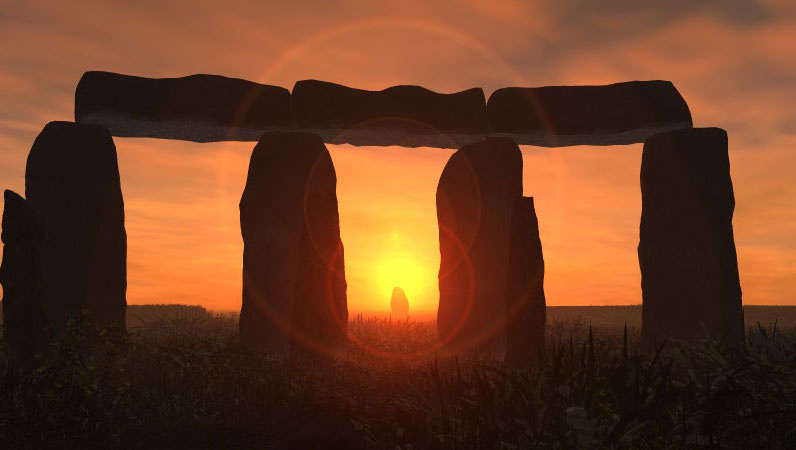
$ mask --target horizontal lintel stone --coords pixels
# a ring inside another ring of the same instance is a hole
[[[319,134],[326,143],[365,146],[387,146],[457,148],[493,136],[511,138],[519,144],[550,147],[580,145],[617,145],[643,142],[649,135],[693,126],[688,106],[672,83],[667,81],[634,81],[601,86],[510,87],[496,90],[486,102],[481,87],[448,94],[435,92],[419,86],[394,86],[378,91],[369,91],[317,80],[303,80],[296,83],[291,94],[287,89],[234,78],[201,74],[177,78],[154,79],[106,72],[85,72],[78,85],[75,96],[75,122],[104,125],[114,136],[175,139],[199,142],[228,141],[256,141],[267,131],[304,131]]]

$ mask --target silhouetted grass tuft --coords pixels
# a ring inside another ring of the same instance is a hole
[[[236,315],[217,316],[202,310],[184,310],[151,316],[137,322],[126,339],[75,322],[36,370],[21,372],[11,369],[5,357],[0,357],[0,447],[83,446],[143,448],[441,448],[796,448],[796,330],[759,326],[748,329],[746,345],[728,351],[709,338],[695,344],[669,342],[650,354],[640,353],[636,327],[594,328],[583,322],[551,321],[548,328],[547,365],[538,369],[511,369],[492,359],[453,358],[437,350],[434,323],[354,318],[349,325],[353,343],[333,364],[305,361],[290,365],[238,347]],[[88,351],[99,342],[111,352]]]

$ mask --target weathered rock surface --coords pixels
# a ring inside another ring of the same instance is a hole
[[[497,350],[504,342],[506,282],[509,262],[509,241],[512,211],[516,200],[522,195],[522,155],[517,145],[508,138],[490,138],[465,146],[453,154],[442,172],[436,194],[438,220],[440,231],[440,246],[441,260],[439,276],[440,297],[437,322],[440,339],[452,349],[480,349]]]
[[[659,342],[665,337],[693,340],[703,336],[705,331],[729,343],[742,341],[744,332],[741,293],[732,224],[734,197],[729,165],[727,136],[724,130],[716,128],[701,128],[669,132],[649,137],[644,146],[641,170],[642,211],[638,252],[642,278],[643,305],[642,310],[642,340],[648,345]]]
[[[490,96],[487,106],[488,116],[494,135],[510,137],[520,144],[550,147],[578,145],[609,145],[641,143],[650,135],[676,129],[693,127],[688,106],[672,83],[667,81],[632,81],[600,86],[554,86],[530,88],[514,87],[499,89]]]
[[[98,71],[84,73],[77,87],[75,97],[75,122],[97,124],[107,127],[114,136],[176,139],[199,142],[226,141],[257,141],[263,133],[270,130],[294,128],[289,91],[285,88],[260,84],[245,80],[214,75],[199,74],[178,78],[146,78]]]
[[[506,330],[507,340],[505,360],[507,364],[518,365],[543,365],[545,357],[545,341],[546,303],[544,291],[544,262],[537,218],[532,197],[521,197],[515,201],[512,218],[510,240],[509,262],[506,295],[506,313],[507,321]]]
[[[336,192],[336,177],[331,157],[319,136],[313,134],[297,132],[270,132],[264,134],[252,153],[246,186],[240,202],[240,220],[244,245],[243,268],[243,300],[240,319],[240,337],[244,345],[285,356],[290,352],[305,351],[328,354],[346,338],[347,310],[343,247],[340,239]]]
[[[399,145],[406,147],[426,147],[453,148],[482,139],[488,132],[485,98],[482,89],[474,88],[453,94],[440,94],[418,86],[395,86],[379,91],[368,91],[316,80],[305,80],[295,83],[292,98],[298,129],[319,133],[327,143],[381,146]]]
[[[27,204],[44,237],[38,247],[40,262],[40,285],[43,309],[50,325],[57,329],[64,326],[68,319],[86,310],[90,315],[89,320],[99,326],[124,330],[126,303],[126,233],[124,223],[124,208],[115,147],[109,132],[104,127],[66,122],[50,122],[36,138],[28,157],[25,179]]]
[[[405,293],[403,289],[399,287],[394,287],[391,298],[391,313],[392,317],[399,318],[407,318],[409,311],[409,303]]]
[[[286,89],[223,76],[199,74],[178,78],[148,78],[97,71],[84,73],[77,87],[75,97],[75,122],[104,125],[115,136],[178,139],[200,142],[223,141],[256,141],[265,131],[298,129],[319,134],[326,143],[383,146],[457,148],[491,135],[513,138],[517,143],[542,146],[639,144],[652,134],[693,126],[688,106],[670,81],[635,81],[599,86],[553,86],[529,88],[511,87],[496,90],[486,103],[481,87],[450,94],[440,94],[418,86],[395,86],[379,91],[369,91],[316,80],[304,80],[296,83],[292,94]]]
[[[0,268],[0,283],[3,287],[2,315],[3,337],[11,359],[23,366],[28,366],[34,359],[35,355],[44,351],[50,340],[46,325],[39,282],[39,268],[38,247],[43,239],[41,231],[35,221],[26,201],[22,197],[10,190],[4,192],[5,205],[2,218],[2,241],[4,245],[2,264]]]

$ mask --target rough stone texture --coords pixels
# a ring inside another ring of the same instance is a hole
[[[36,138],[28,157],[25,179],[27,203],[43,234],[43,240],[39,247],[42,304],[49,323],[58,330],[70,318],[86,309],[90,314],[90,320],[97,325],[124,330],[126,305],[126,233],[124,225],[124,209],[115,146],[109,133],[104,127],[66,122],[50,122]]]
[[[701,128],[670,132],[649,137],[644,146],[641,171],[642,210],[638,253],[642,277],[643,304],[642,309],[642,339],[648,346],[661,341],[664,336],[691,340],[704,336],[703,328],[713,336],[731,343],[743,340],[743,317],[740,286],[732,223],[734,196],[729,166],[727,134],[724,130],[716,128]]]
[[[532,197],[521,197],[514,202],[511,226],[508,277],[506,293],[506,313],[507,319],[506,332],[507,340],[505,360],[507,364],[518,365],[534,364],[538,366],[544,364],[545,354],[545,341],[546,303],[544,291],[544,262],[537,218]]]
[[[346,338],[347,310],[343,247],[340,239],[336,192],[336,177],[331,157],[319,136],[313,134],[297,132],[270,132],[264,134],[252,153],[246,186],[240,202],[240,220],[244,244],[243,267],[243,300],[240,319],[240,336],[243,344],[282,356],[299,351],[329,354]]]
[[[332,83],[313,80],[304,80],[296,83],[292,94],[293,107],[299,129],[316,132],[328,143],[381,146],[398,145],[406,147],[426,147],[453,148],[482,139],[488,132],[485,98],[482,89],[476,88],[450,94],[440,94],[418,86],[395,86],[379,91],[360,90]]]
[[[115,136],[178,139],[200,142],[223,141],[256,141],[265,131],[298,129],[319,134],[328,143],[357,145],[455,148],[480,140],[488,135],[510,137],[520,144],[550,146],[631,144],[642,142],[650,135],[675,129],[692,127],[688,106],[670,81],[634,81],[601,86],[554,86],[530,88],[510,87],[496,90],[486,103],[481,87],[450,94],[440,94],[418,86],[395,86],[379,91],[368,91],[316,80],[304,80],[296,83],[292,94],[286,89],[223,76],[200,74],[177,78],[148,78],[97,71],[84,73],[77,87],[75,97],[75,122],[104,125]]]
[[[25,367],[34,360],[35,355],[44,351],[50,339],[46,326],[39,281],[39,268],[38,247],[44,238],[35,221],[26,201],[16,193],[6,189],[4,193],[5,205],[2,218],[2,241],[4,245],[2,264],[0,268],[0,282],[3,287],[2,313],[3,337],[11,359]]]
[[[517,145],[508,138],[490,138],[465,146],[452,155],[442,173],[436,193],[440,241],[441,262],[439,276],[440,297],[437,322],[440,338],[449,348],[465,350],[474,349],[497,350],[504,342],[506,280],[508,271],[511,216],[515,201],[522,193],[522,155]]]
[[[108,128],[114,136],[176,139],[199,142],[226,141],[257,141],[264,132],[269,130],[294,128],[289,91],[285,88],[260,84],[245,80],[214,75],[197,74],[180,78],[146,78],[106,72],[93,71],[84,73],[77,87],[75,97],[75,122],[99,124]]]
[[[399,287],[394,287],[391,298],[391,313],[392,317],[399,318],[406,318],[409,313],[409,303],[405,293],[403,289]]]
[[[550,147],[578,145],[609,145],[641,143],[650,135],[675,129],[693,127],[689,107],[670,81],[633,81],[600,86],[555,86],[532,88],[514,87],[499,89],[490,96],[487,107],[490,124],[495,135],[511,137],[520,144]]]

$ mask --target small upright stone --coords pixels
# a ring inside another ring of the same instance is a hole
[[[46,326],[39,283],[39,268],[38,247],[44,238],[25,200],[13,191],[5,190],[4,195],[5,205],[2,218],[2,226],[3,258],[0,267],[0,283],[3,287],[3,335],[11,360],[22,366],[29,366],[34,360],[35,355],[44,351],[50,340]]]
[[[89,320],[99,327],[124,330],[126,306],[126,233],[124,223],[124,208],[115,146],[108,130],[100,126],[77,124],[69,122],[50,122],[36,138],[28,157],[25,177],[27,204],[44,237],[39,247],[40,269],[40,284],[43,308],[49,323],[54,329],[61,329],[70,318],[86,310],[90,315]]]
[[[391,317],[399,319],[407,319],[409,312],[409,303],[405,293],[403,289],[399,287],[394,287],[391,298]]]
[[[243,299],[240,320],[240,335],[242,344],[283,357],[296,350],[327,354],[345,339],[348,322],[343,247],[340,238],[336,191],[336,176],[330,155],[319,135],[299,132],[270,132],[264,134],[252,153],[246,185],[240,204],[240,221],[244,244],[243,267]]]
[[[440,296],[437,323],[440,340],[452,350],[499,350],[504,344],[506,282],[509,262],[509,240],[512,212],[516,199],[522,195],[522,156],[518,146],[508,138],[488,138],[479,142],[464,146],[452,155],[441,174],[436,196],[441,256],[439,279]]]
[[[668,337],[695,341],[706,333],[728,344],[742,342],[744,334],[741,292],[732,224],[734,197],[729,165],[727,133],[718,127],[680,130],[651,136],[644,144],[641,171],[642,210],[638,253],[642,278],[642,341],[649,347]]]
[[[512,365],[543,365],[545,358],[545,338],[546,304],[544,292],[544,263],[537,217],[535,211],[533,197],[521,197],[515,201],[511,228],[508,276],[506,293],[507,335],[506,363]]]

